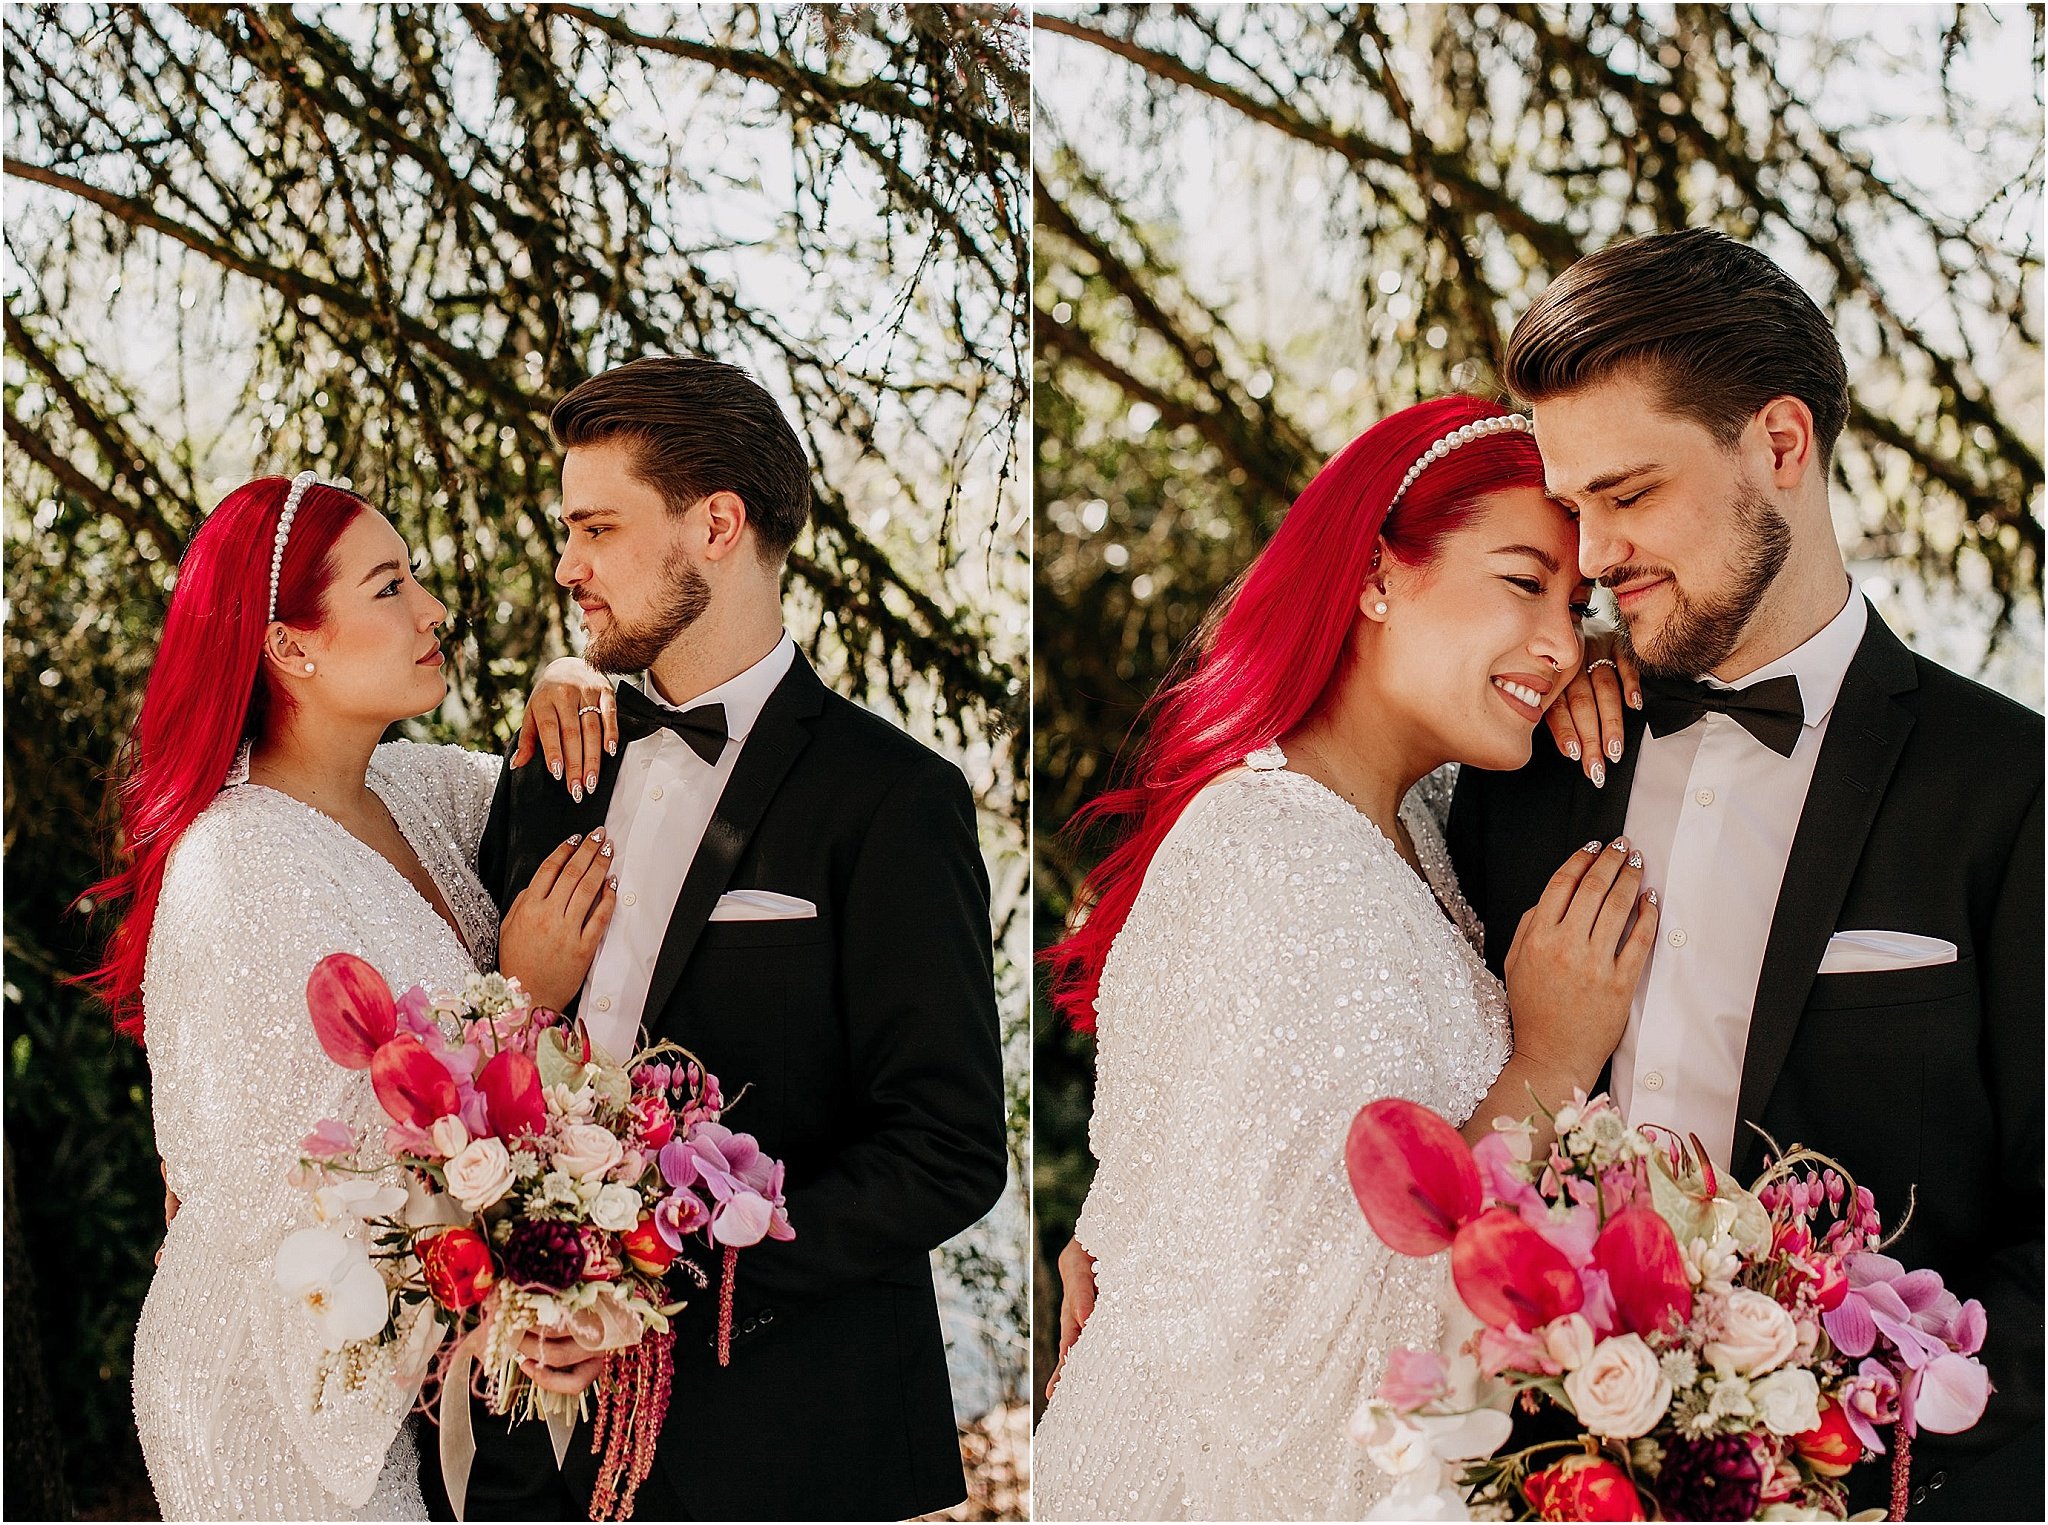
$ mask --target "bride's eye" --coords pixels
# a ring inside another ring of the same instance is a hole
[[[1570,611],[1575,618],[1583,621],[1592,617],[1594,613],[1594,607],[1590,601],[1575,602],[1570,605]]]
[[[401,590],[403,583],[403,577],[394,577],[378,594],[379,599],[394,596]]]
[[[1531,596],[1540,596],[1543,591],[1543,585],[1538,579],[1508,576],[1502,579]]]

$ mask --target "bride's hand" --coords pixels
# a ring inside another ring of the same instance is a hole
[[[601,755],[617,753],[618,727],[614,689],[602,673],[579,658],[565,657],[553,661],[543,671],[529,699],[511,765],[516,768],[530,761],[537,746],[554,778],[567,780],[572,797],[578,801],[596,788]]]
[[[1574,1087],[1590,1090],[1623,1034],[1637,986],[1654,945],[1659,912],[1653,892],[1640,893],[1643,874],[1640,855],[1621,840],[1576,851],[1554,875],[1538,903],[1522,919],[1504,964],[1514,1035],[1514,1054],[1524,1085],[1533,1085],[1547,1107],[1563,1100]],[[1527,1111],[1526,1096],[1507,1110],[1518,1116]]]
[[[589,1388],[601,1373],[606,1357],[588,1353],[572,1339],[528,1331],[519,1342],[518,1365],[536,1386],[553,1393],[575,1395]]]
[[[1588,630],[1580,666],[1563,694],[1547,710],[1543,720],[1560,752],[1580,765],[1587,778],[1598,787],[1604,787],[1606,766],[1620,759],[1624,743],[1623,716],[1624,692],[1629,707],[1641,709],[1641,681],[1638,660],[1612,629]]]
[[[1062,1292],[1058,1354],[1054,1371],[1048,1381],[1046,1395],[1049,1400],[1057,1385],[1068,1353],[1092,1312],[1096,1294],[1094,1260],[1077,1239],[1071,1239],[1057,1260]]]
[[[536,1005],[559,1012],[577,996],[617,903],[610,843],[601,827],[584,838],[565,841],[546,859],[506,913],[500,932],[500,971],[517,979]]]

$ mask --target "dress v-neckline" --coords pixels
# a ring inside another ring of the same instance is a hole
[[[235,787],[257,789],[284,800],[317,818],[360,851],[388,871],[437,926],[449,934],[473,966],[477,957],[458,921],[449,919],[454,915],[447,887],[435,873],[428,856],[406,830],[401,815],[381,793],[374,767],[366,777],[366,787],[374,794],[445,904],[450,904],[449,914],[445,917],[397,865],[326,812],[281,790],[249,780]]]

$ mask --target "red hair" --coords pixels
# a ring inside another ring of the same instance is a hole
[[[182,558],[157,655],[146,684],[140,714],[116,768],[119,823],[113,850],[121,868],[87,890],[80,900],[129,903],[98,967],[82,979],[110,1009],[119,1030],[143,1041],[142,983],[149,940],[168,856],[189,825],[218,794],[242,740],[258,738],[274,708],[291,704],[287,693],[273,686],[261,668],[274,540],[289,483],[282,477],[265,477],[236,489],[206,518]],[[277,620],[304,630],[321,624],[334,542],[367,504],[351,492],[315,483],[303,494],[287,540],[277,593]]]
[[[1544,484],[1540,457],[1530,434],[1502,431],[1457,448],[1422,471],[1390,517],[1386,508],[1404,475],[1432,444],[1466,423],[1503,415],[1506,410],[1479,398],[1453,396],[1420,403],[1382,419],[1333,458],[1298,497],[1273,538],[1211,610],[1199,635],[1146,707],[1148,734],[1117,785],[1078,811],[1066,829],[1071,835],[1116,822],[1116,842],[1084,882],[1066,935],[1041,955],[1051,968],[1051,998],[1079,1031],[1093,1031],[1100,974],[1111,945],[1128,918],[1152,857],[1189,802],[1213,778],[1297,726],[1340,686],[1356,650],[1351,637],[1377,542],[1406,565],[1430,563],[1443,537],[1470,519],[1480,497],[1496,491]]]

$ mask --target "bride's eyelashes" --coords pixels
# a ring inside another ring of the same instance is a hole
[[[1516,587],[1527,595],[1541,597],[1545,592],[1545,586],[1540,579],[1507,575],[1503,575],[1502,580]],[[1569,607],[1573,616],[1581,620],[1591,617],[1594,611],[1591,601],[1575,601]]]

